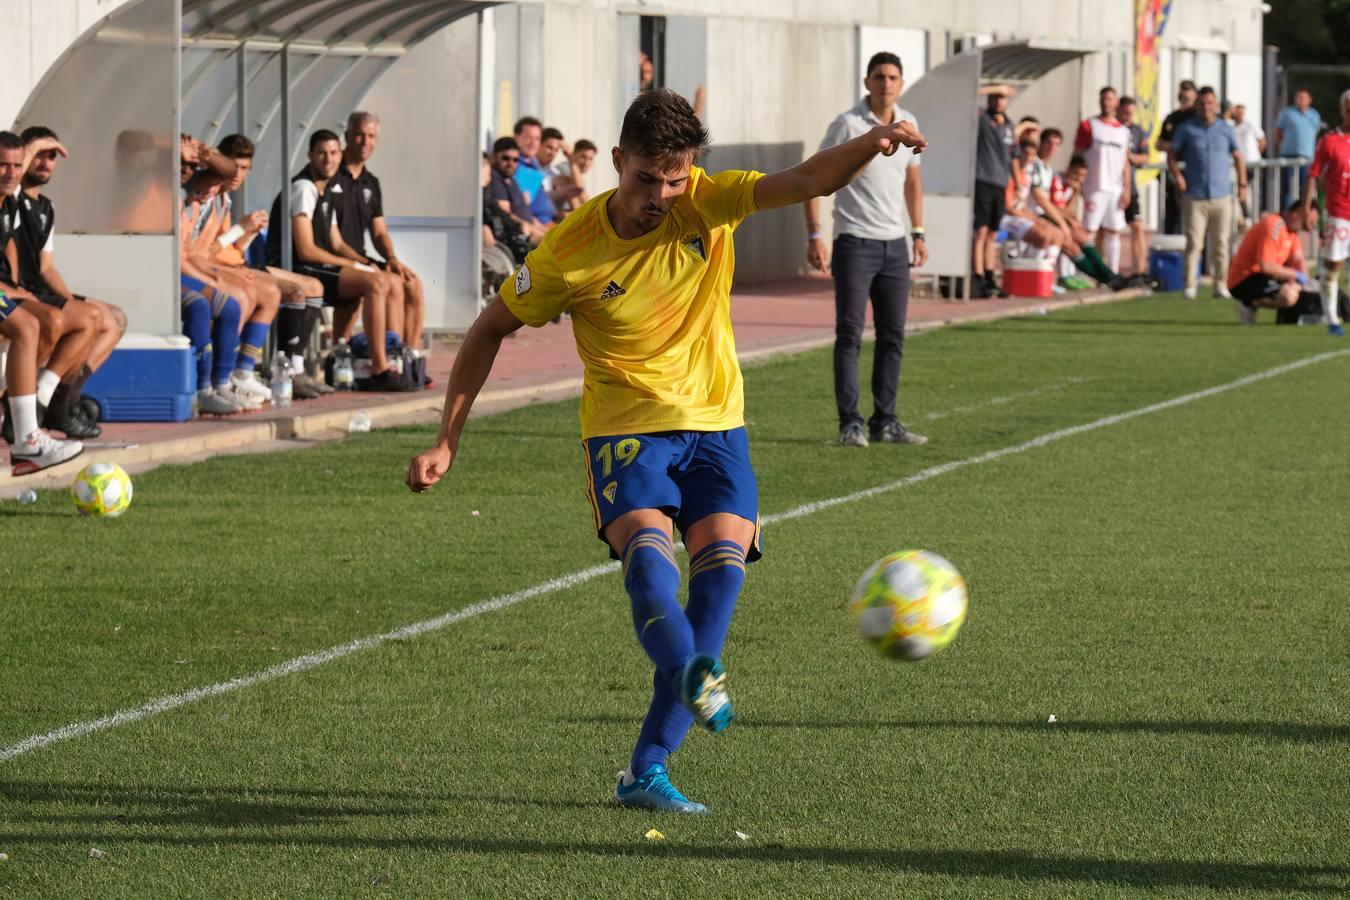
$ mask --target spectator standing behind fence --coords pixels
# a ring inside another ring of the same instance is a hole
[[[551,227],[557,210],[544,185],[546,175],[537,155],[542,144],[543,126],[539,120],[529,115],[517,121],[512,132],[519,152],[518,165],[514,177],[525,196],[535,219],[546,227]]]
[[[1177,96],[1178,108],[1163,119],[1155,147],[1163,153],[1169,152],[1175,131],[1180,124],[1194,117],[1196,113],[1197,90],[1193,81],[1187,79],[1180,82]],[[1167,234],[1181,234],[1181,213],[1183,193],[1173,178],[1167,177],[1166,182],[1163,232]]]
[[[1324,229],[1322,288],[1324,319],[1329,335],[1341,337],[1344,333],[1339,313],[1339,288],[1340,272],[1344,262],[1350,255],[1350,89],[1340,96],[1339,106],[1342,127],[1325,136],[1318,145],[1310,168],[1304,203],[1305,218],[1310,225],[1316,222],[1316,203],[1319,190],[1325,197],[1327,218]]]
[[[977,129],[976,179],[973,196],[975,237],[972,250],[973,274],[972,295],[983,298],[998,293],[992,273],[987,271],[986,262],[994,252],[996,232],[1006,210],[1006,192],[1011,176],[1011,160],[1015,150],[1015,130],[1006,113],[1008,103],[1015,90],[1008,86],[992,86],[981,90],[988,96],[986,109],[980,113]]]
[[[1310,161],[1314,153],[1317,137],[1322,124],[1320,113],[1311,106],[1312,98],[1308,88],[1298,88],[1294,94],[1293,103],[1280,111],[1273,128],[1273,136],[1279,155],[1286,158],[1302,157]],[[1302,192],[1309,170],[1308,162],[1298,167],[1289,166],[1281,169],[1281,198],[1284,202]]]
[[[1263,129],[1255,122],[1246,119],[1246,104],[1236,103],[1231,108],[1231,124],[1241,152],[1249,170],[1249,177],[1253,174],[1252,169],[1263,158],[1267,145],[1266,136]],[[1244,203],[1241,207],[1242,220],[1241,227],[1245,230],[1253,217],[1253,212]]]
[[[910,265],[922,266],[927,258],[922,211],[922,185],[919,175],[919,156],[903,146],[891,155],[875,156],[858,177],[835,194],[832,265],[836,305],[836,334],[833,359],[834,388],[840,425],[839,444],[866,448],[870,441],[917,445],[927,443],[927,437],[908,431],[895,417],[910,283]],[[882,51],[871,58],[864,84],[869,94],[831,123],[819,148],[825,151],[871,132],[875,127],[908,121],[918,130],[914,117],[897,105],[904,81],[901,61],[897,55]],[[872,305],[876,334],[871,382],[874,412],[867,422],[870,434],[865,434],[859,408],[858,358],[869,297]],[[808,234],[808,263],[824,272],[828,270],[817,200],[813,197],[804,204]],[[912,227],[906,227],[906,207]]]
[[[1147,255],[1146,231],[1141,210],[1138,180],[1134,172],[1136,168],[1150,163],[1147,135],[1143,128],[1134,121],[1136,102],[1133,97],[1125,96],[1120,99],[1117,115],[1120,122],[1129,129],[1130,137],[1127,157],[1131,168],[1131,199],[1125,210],[1125,217],[1131,236],[1133,283],[1141,285],[1146,283]]]
[[[514,176],[518,170],[521,157],[517,142],[511,137],[503,137],[496,140],[493,145],[491,182],[488,187],[489,196],[522,229],[532,246],[537,246],[542,240],[548,228],[536,219],[525,194]]]
[[[567,173],[557,176],[556,181],[559,185],[577,188],[571,198],[559,205],[560,214],[564,214],[578,208],[590,199],[585,179],[593,164],[597,153],[597,147],[591,140],[582,139],[577,141],[571,152],[563,151],[567,157]]]
[[[1196,270],[1202,248],[1208,249],[1207,257],[1214,280],[1214,294],[1225,299],[1231,298],[1222,275],[1228,271],[1233,211],[1233,188],[1230,159],[1236,164],[1238,179],[1238,199],[1245,204],[1247,197],[1247,169],[1231,127],[1218,117],[1218,101],[1213,88],[1206,86],[1198,92],[1197,115],[1177,126],[1168,155],[1169,170],[1183,194],[1183,219],[1186,239],[1184,296],[1188,299],[1196,298]],[[1185,162],[1185,174],[1179,170],[1178,162]]]

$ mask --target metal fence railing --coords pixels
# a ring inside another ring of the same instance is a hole
[[[1307,157],[1284,157],[1251,161],[1247,162],[1249,191],[1248,208],[1253,218],[1268,212],[1280,212],[1287,201],[1294,199],[1302,189],[1302,184],[1296,185],[1293,189],[1294,196],[1284,196],[1282,170],[1289,168],[1301,168],[1311,163]],[[1160,171],[1160,188],[1157,192],[1157,211],[1154,231],[1163,234],[1168,198],[1166,187],[1167,166],[1164,161],[1136,167],[1136,171]],[[1234,196],[1236,201],[1236,175],[1234,171]],[[1185,166],[1182,162],[1178,167],[1184,171]]]

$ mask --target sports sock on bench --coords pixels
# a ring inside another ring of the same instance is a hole
[[[257,322],[250,320],[244,324],[240,336],[240,345],[235,364],[235,374],[242,376],[254,372],[262,359],[263,351],[270,328],[270,323]]]
[[[228,386],[239,346],[239,322],[241,310],[237,300],[227,295],[220,305],[220,309],[213,322],[211,332],[215,356],[211,369],[212,383],[217,386]]]
[[[211,378],[213,350],[211,340],[211,316],[210,303],[205,297],[197,296],[182,304],[183,333],[188,337],[196,358],[197,376],[197,386],[199,390],[212,388]]]

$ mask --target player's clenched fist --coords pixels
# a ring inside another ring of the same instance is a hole
[[[452,454],[449,448],[440,445],[414,456],[411,460],[405,482],[413,492],[423,492],[437,483],[452,466]]]
[[[891,125],[877,126],[874,130],[878,147],[885,156],[892,156],[902,145],[911,148],[916,154],[921,152],[927,145],[926,141],[921,133],[917,129],[911,121],[899,121]]]

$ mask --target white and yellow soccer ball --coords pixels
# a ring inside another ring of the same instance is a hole
[[[126,472],[116,463],[95,463],[85,466],[76,477],[72,485],[72,498],[77,509],[81,514],[98,517],[115,518],[124,513],[131,503],[133,496],[132,482]]]
[[[932,552],[921,550],[909,550],[890,554],[870,567],[855,586],[851,601],[851,608],[862,637],[886,657],[910,661],[924,659],[949,645],[955,638],[966,619],[968,600],[964,579],[948,560]]]

